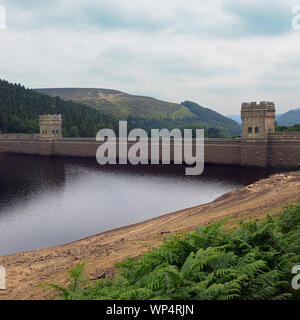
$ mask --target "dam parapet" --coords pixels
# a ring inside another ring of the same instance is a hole
[[[277,133],[274,128],[275,122],[275,105],[271,102],[260,102],[259,104],[255,103],[243,103],[241,110],[241,117],[243,121],[243,132],[241,138],[209,138],[205,139],[204,148],[204,159],[206,164],[210,164],[234,166],[288,168],[300,168],[300,132]],[[62,119],[61,115],[44,115],[39,118],[40,124],[40,134],[0,134],[0,149],[10,153],[49,156],[54,156],[96,158],[96,153],[98,148],[103,142],[97,142],[95,138],[66,138],[62,137]],[[174,159],[174,155],[171,142],[171,163]],[[135,143],[133,142],[128,142],[128,149]],[[119,143],[117,139],[117,156],[118,158]],[[193,142],[193,151],[196,148],[194,140]],[[151,148],[149,143],[149,156],[151,153]]]

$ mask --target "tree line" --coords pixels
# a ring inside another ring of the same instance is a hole
[[[0,128],[2,132],[9,133],[39,133],[39,127],[38,119],[40,114],[61,114],[63,118],[63,135],[67,137],[95,137],[97,131],[101,128],[110,128],[117,131],[118,125],[118,119],[112,115],[103,113],[96,109],[82,104],[69,101],[65,101],[58,97],[51,97],[26,88],[19,84],[12,84],[4,80],[0,80]]]

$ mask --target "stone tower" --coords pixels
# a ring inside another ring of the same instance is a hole
[[[241,109],[242,129],[242,138],[246,138],[267,139],[269,133],[275,132],[275,104],[272,102],[261,101],[259,104],[255,102],[247,103],[242,103]]]
[[[40,134],[40,138],[42,139],[46,139],[50,140],[57,139],[62,137],[62,116],[60,115],[41,115],[39,116]]]

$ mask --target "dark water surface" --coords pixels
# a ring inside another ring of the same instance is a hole
[[[190,207],[209,202],[223,194],[251,183],[272,173],[270,170],[262,169],[206,166],[204,172],[201,176],[184,176],[184,167],[178,166],[118,166],[100,167],[94,159],[54,158],[29,156],[7,155],[0,153],[0,256],[17,252],[31,250],[69,242],[98,233],[138,222],[177,210]]]

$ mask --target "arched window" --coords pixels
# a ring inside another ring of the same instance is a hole
[[[255,127],[255,132],[256,134],[259,133],[259,128],[257,127]]]
[[[252,127],[248,127],[248,133],[252,133]]]

